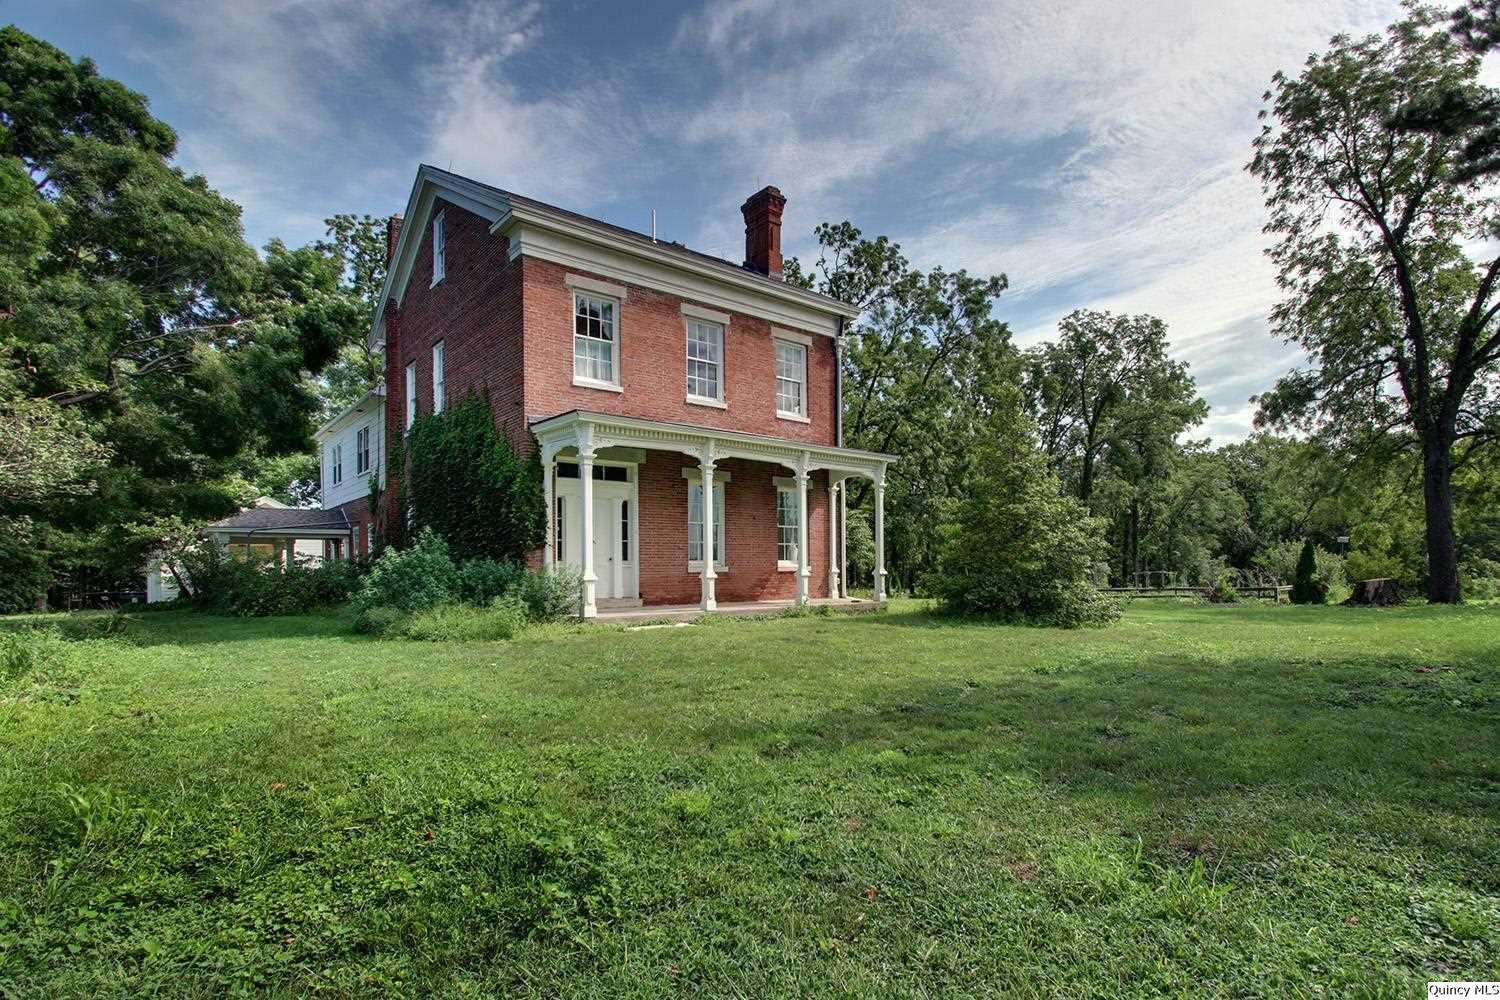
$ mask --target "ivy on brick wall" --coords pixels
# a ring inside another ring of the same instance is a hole
[[[406,442],[406,494],[414,533],[428,527],[445,539],[456,562],[479,558],[518,562],[544,542],[545,514],[540,463],[535,453],[523,458],[506,436],[496,429],[488,397],[473,393],[442,412],[417,418]]]

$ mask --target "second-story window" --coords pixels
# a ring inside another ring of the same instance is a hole
[[[720,324],[689,318],[687,322],[686,359],[686,391],[689,398],[693,400],[723,402],[723,380],[722,376],[724,329]]]
[[[405,369],[405,395],[404,399],[405,413],[405,429],[409,431],[416,418],[417,413],[416,402],[417,378],[417,366],[415,361],[408,364]]]
[[[432,277],[431,284],[435,286],[445,279],[445,258],[446,236],[445,212],[439,212],[432,222]]]
[[[774,340],[776,364],[776,409],[779,416],[798,418],[806,418],[806,392],[807,346],[781,339]]]
[[[358,430],[356,436],[356,474],[366,474],[370,468],[370,430],[367,426]]]
[[[433,413],[439,413],[445,408],[445,344],[442,340],[432,347],[433,383]]]
[[[335,444],[332,448],[330,454],[330,480],[332,485],[336,486],[340,484],[343,478],[342,461],[342,448],[341,444]]]
[[[613,299],[582,292],[574,292],[574,326],[573,349],[575,383],[608,388],[619,388],[619,368],[617,326],[618,305]]]

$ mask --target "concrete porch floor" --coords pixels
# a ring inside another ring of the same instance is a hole
[[[790,599],[755,602],[720,602],[714,612],[704,612],[696,605],[665,605],[619,608],[599,608],[596,621],[612,623],[652,621],[691,621],[706,615],[733,617],[750,617],[777,613],[794,607],[796,603]],[[882,608],[883,604],[869,599],[849,598],[809,599],[808,605],[813,608],[827,606],[840,613],[857,614],[872,612]]]

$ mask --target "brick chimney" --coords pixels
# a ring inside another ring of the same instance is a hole
[[[399,212],[388,217],[386,229],[386,257],[388,265],[394,256],[402,227],[403,219]]]
[[[745,223],[746,243],[745,267],[778,280],[783,278],[783,262],[780,243],[781,221],[786,199],[775,186],[767,186],[749,198],[741,207]]]

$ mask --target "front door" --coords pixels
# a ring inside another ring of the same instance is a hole
[[[593,560],[596,578],[596,599],[613,599],[620,596],[616,591],[615,553],[616,549],[616,518],[612,515],[618,505],[617,501],[596,496],[594,501]]]

